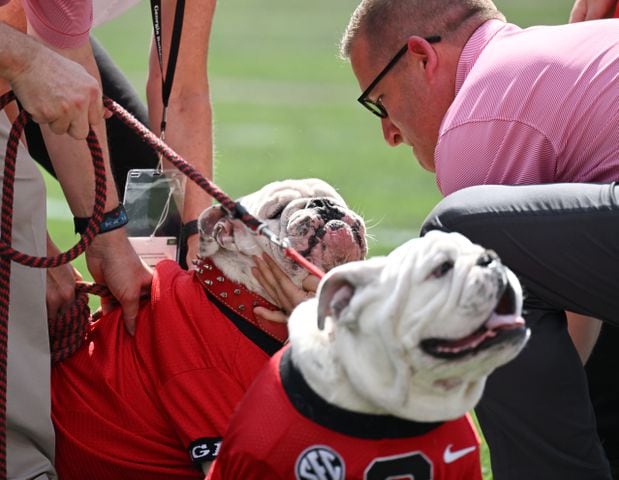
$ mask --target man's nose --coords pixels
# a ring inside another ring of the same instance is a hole
[[[399,129],[394,125],[388,117],[381,119],[381,124],[385,141],[391,146],[393,147],[397,146],[402,143],[402,136]]]

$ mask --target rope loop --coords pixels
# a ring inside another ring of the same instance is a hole
[[[102,151],[95,133],[91,128],[87,138],[87,143],[92,157],[95,174],[95,198],[93,212],[86,229],[78,242],[71,249],[52,257],[36,257],[18,251],[11,246],[12,219],[17,149],[25,125],[30,119],[30,115],[24,110],[22,110],[12,126],[7,144],[5,160],[4,179],[2,189],[2,206],[0,244],[0,257],[7,258],[23,265],[38,268],[48,268],[60,266],[73,260],[83,253],[92,242],[97,233],[104,211],[106,199],[106,179],[105,168]],[[0,97],[0,111],[10,102],[16,100],[15,94],[11,91]]]

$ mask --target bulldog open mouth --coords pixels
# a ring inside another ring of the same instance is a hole
[[[471,355],[501,343],[510,341],[519,342],[528,334],[524,319],[518,314],[515,291],[511,284],[507,284],[494,310],[490,316],[479,328],[469,335],[456,339],[447,339],[433,338],[422,340],[420,344],[423,351],[435,357],[445,359],[456,359]]]

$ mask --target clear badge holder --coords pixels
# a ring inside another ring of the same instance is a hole
[[[143,169],[133,169],[128,172],[123,202],[129,218],[127,229],[130,241],[133,247],[145,263],[151,267],[163,259],[170,259],[178,261],[180,235],[182,223],[181,214],[185,188],[185,176],[177,170]]]

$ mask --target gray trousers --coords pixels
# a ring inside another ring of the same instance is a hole
[[[570,184],[532,186],[481,186],[464,189],[447,197],[430,213],[422,228],[422,234],[432,229],[461,232],[475,242],[495,250],[501,258],[519,277],[525,289],[525,318],[532,331],[531,341],[514,361],[495,371],[489,378],[484,395],[475,411],[490,449],[494,480],[598,480],[611,478],[609,466],[596,430],[596,423],[583,368],[567,331],[564,309],[595,317],[619,326],[619,187],[613,185]],[[616,379],[617,364],[607,366],[607,373]]]
[[[54,455],[54,435],[50,413],[50,356],[45,298],[46,270],[25,267],[13,262],[11,266],[10,289],[7,402],[7,466],[9,479],[56,479],[52,464]],[[41,256],[46,255],[46,194],[44,181],[34,162],[27,154],[25,147],[21,146],[18,152],[16,173],[12,239],[13,247],[25,253]],[[4,176],[4,160],[9,128],[9,123],[4,113],[0,111],[0,179]]]

